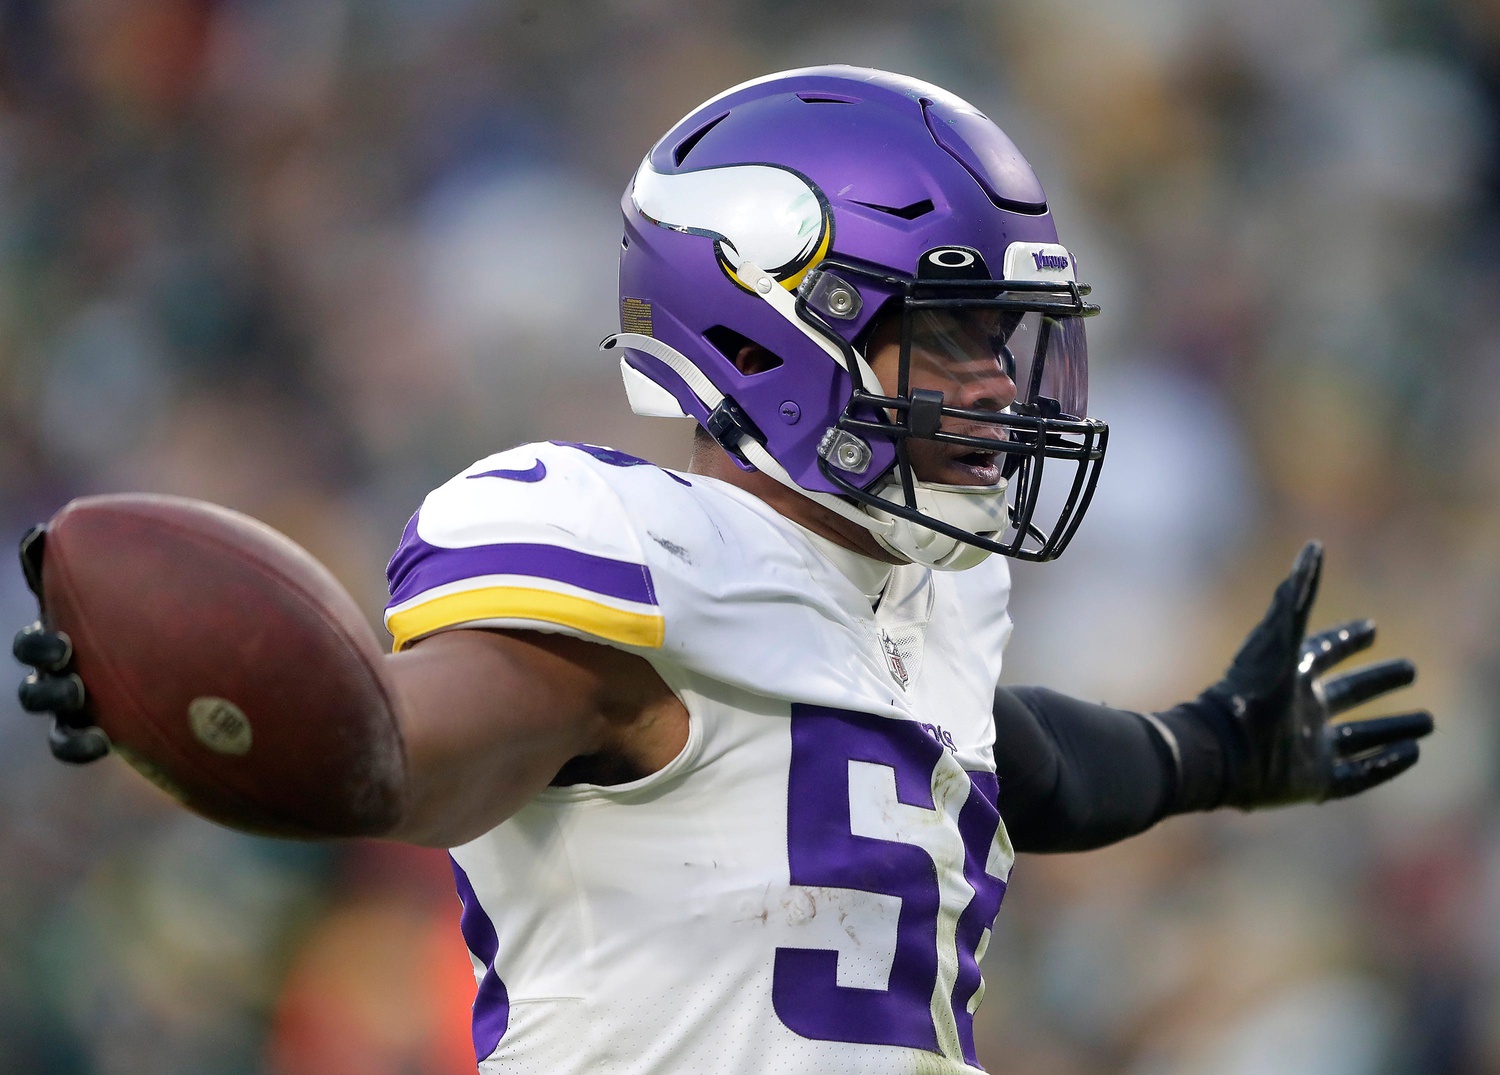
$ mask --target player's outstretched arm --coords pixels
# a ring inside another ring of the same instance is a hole
[[[1418,739],[1432,732],[1432,716],[1423,711],[1337,722],[1334,717],[1414,681],[1412,662],[1397,658],[1336,674],[1334,667],[1372,644],[1376,632],[1372,620],[1353,621],[1306,638],[1306,627],[1322,570],[1322,546],[1309,542],[1275,594],[1266,615],[1247,637],[1224,677],[1196,699],[1159,714],[1139,714],[1085,702],[1039,688],[1000,689],[994,707],[1002,815],[1017,850],[1039,852],[1081,850],[1106,845],[1142,831],[1166,815],[1232,806],[1245,810],[1347,797],[1392,779],[1418,761]]]
[[[1177,788],[1176,766],[1165,735],[1145,715],[1082,701],[1041,687],[999,688],[994,701],[999,810],[1017,852],[1081,851],[1104,846],[1144,831],[1171,811]]]
[[[686,710],[647,661],[630,653],[565,636],[523,631],[456,630],[435,635],[386,658],[386,668],[402,704],[402,729],[407,751],[408,791],[403,819],[389,837],[426,846],[453,847],[481,835],[518,810],[571,762],[587,765],[586,779],[605,782],[645,775],[662,767],[683,748],[687,732]]]
[[[686,711],[645,659],[570,637],[527,632],[460,630],[438,634],[375,662],[385,695],[392,700],[404,754],[399,812],[374,835],[431,846],[455,846],[481,834],[515,812],[571,762],[589,779],[620,779],[655,771],[679,751],[686,734]],[[18,691],[23,708],[50,717],[49,746],[59,760],[77,765],[96,761],[111,752],[110,738],[96,723],[88,685],[81,676],[73,639],[48,625],[44,617],[18,631],[13,644],[14,657],[31,668]],[[43,609],[43,563],[47,530],[38,526],[24,538],[21,550],[24,575]],[[326,803],[306,802],[307,817],[285,817],[286,829],[302,835],[345,835],[319,828],[318,817],[339,813]],[[257,714],[257,720],[281,721],[292,729],[313,725],[324,715],[301,708],[294,712]],[[238,823],[232,810],[207,811],[229,824]],[[278,776],[278,762],[262,760],[260,772]],[[349,751],[349,765],[359,765],[360,751]],[[281,675],[281,668],[265,667],[265,676]],[[338,775],[339,758],[326,771]],[[359,728],[343,729],[357,739]],[[390,718],[372,713],[372,722]]]

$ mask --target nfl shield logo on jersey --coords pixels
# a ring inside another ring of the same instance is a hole
[[[881,642],[892,676],[904,691],[907,687],[909,682],[909,675],[906,663],[900,648],[892,637],[886,630],[882,629],[880,633]]]

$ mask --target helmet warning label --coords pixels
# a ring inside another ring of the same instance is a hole
[[[638,298],[621,297],[621,323],[623,331],[648,336],[653,336],[652,319],[652,308],[649,302]]]

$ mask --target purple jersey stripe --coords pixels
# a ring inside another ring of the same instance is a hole
[[[482,1062],[496,1050],[507,1028],[509,1011],[508,993],[494,966],[499,944],[494,925],[481,905],[465,872],[450,854],[450,860],[462,906],[461,931],[469,951],[487,967],[479,983],[472,1011],[472,1032],[477,1062]]]
[[[416,512],[409,518],[397,547],[387,566],[386,572],[388,591],[394,592],[404,575],[409,572],[420,551],[414,547],[422,543],[417,533],[418,520],[420,512]]]
[[[392,605],[398,604],[435,587],[485,575],[509,574],[549,579],[569,584],[599,595],[655,606],[656,602],[649,569],[643,565],[544,544],[504,543],[451,549],[431,545],[417,536],[414,516],[388,569]]]

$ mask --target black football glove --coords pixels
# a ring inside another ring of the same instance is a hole
[[[1305,639],[1308,616],[1318,589],[1324,551],[1318,542],[1309,542],[1302,550],[1290,575],[1278,587],[1266,616],[1244,642],[1223,679],[1202,694],[1197,705],[1213,707],[1227,729],[1223,804],[1246,810],[1300,802],[1318,802],[1354,795],[1393,778],[1418,761],[1417,739],[1433,731],[1432,715],[1419,711],[1334,724],[1330,719],[1360,704],[1415,681],[1415,666],[1406,659],[1385,660],[1334,676],[1323,675],[1335,665],[1372,644],[1376,627],[1371,619],[1352,621]]]
[[[86,691],[81,678],[71,670],[73,657],[72,642],[66,634],[48,629],[43,618],[16,633],[12,649],[16,660],[35,669],[21,684],[18,693],[21,706],[28,711],[53,715],[48,744],[52,754],[61,761],[79,765],[95,761],[109,753],[110,745],[107,735],[92,722],[85,709]],[[45,526],[37,526],[30,529],[20,543],[20,559],[26,581],[41,607],[43,598],[42,563],[46,532]]]

